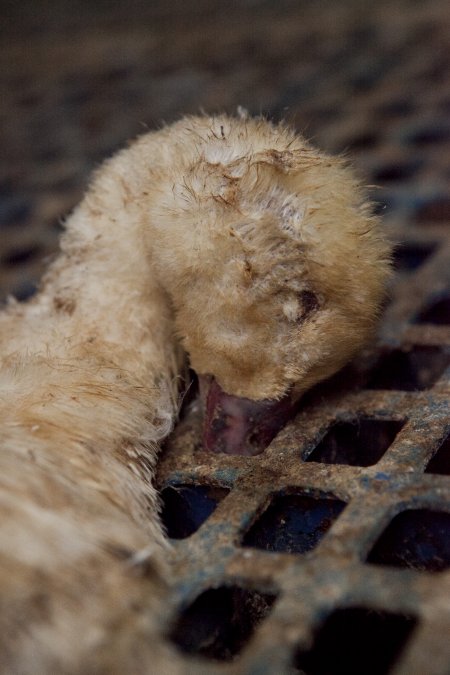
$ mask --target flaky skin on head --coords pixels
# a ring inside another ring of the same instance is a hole
[[[59,257],[51,264],[38,294],[26,304],[11,301],[0,316],[0,662],[7,672],[37,675],[50,673],[178,673],[183,671],[172,651],[159,637],[164,608],[165,551],[169,550],[159,521],[157,495],[152,483],[159,441],[170,432],[178,413],[178,383],[189,359],[193,368],[212,383],[207,405],[212,421],[220,407],[231,418],[241,401],[251,417],[256,404],[297,396],[338,369],[360,349],[373,330],[388,277],[390,249],[357,181],[345,162],[322,154],[289,128],[259,119],[203,116],[186,118],[171,126],[143,136],[99,168],[83,201],[67,220]],[[249,453],[245,427],[237,414],[238,423],[221,438],[231,452]]]

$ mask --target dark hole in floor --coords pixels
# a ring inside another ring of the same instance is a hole
[[[371,132],[362,132],[346,139],[340,144],[342,147],[351,151],[357,151],[364,150],[375,147],[379,140],[377,135]]]
[[[408,141],[414,145],[423,146],[444,142],[450,138],[450,128],[439,126],[434,125],[434,126],[425,127],[415,132],[409,136]]]
[[[169,537],[173,539],[182,539],[188,537],[198,530],[205,521],[214,511],[219,503],[229,492],[227,488],[208,486],[178,485],[170,485],[161,491],[162,509],[161,518]]]
[[[412,271],[421,266],[435,250],[435,246],[431,245],[415,244],[401,244],[395,248],[393,260],[394,269],[401,272]]]
[[[450,436],[449,434],[440,446],[426,467],[425,473],[446,475],[450,475]]]
[[[31,203],[24,198],[13,196],[0,199],[0,226],[5,227],[20,225],[22,226],[31,214]]]
[[[435,453],[425,469],[425,473],[445,475],[450,475],[450,435],[449,435]]]
[[[382,104],[376,109],[376,112],[381,115],[387,117],[402,117],[410,115],[414,110],[414,104],[408,99],[399,98],[397,99],[393,99]]]
[[[414,323],[440,325],[450,325],[450,295],[437,300],[425,307],[423,311],[420,312],[414,320]]]
[[[436,347],[416,347],[409,350],[394,350],[379,361],[373,370],[373,374],[367,385],[368,389],[381,389],[407,391],[424,390],[433,386],[450,363],[450,355]]]
[[[333,376],[321,382],[305,393],[301,400],[301,406],[305,409],[310,405],[320,404],[324,399],[324,397],[330,397],[336,395],[341,396],[348,392],[360,390],[364,385],[367,378],[366,373],[360,363],[354,362],[346,366]]]
[[[335,498],[329,497],[314,497],[303,495],[276,495],[266,510],[243,537],[242,545],[274,552],[305,553],[315,548],[345,507],[346,503]]]
[[[386,612],[381,612],[363,608],[348,608],[337,610],[330,615],[318,632],[311,650],[297,652],[293,665],[307,675],[385,675],[399,657],[417,621],[412,617]]]
[[[403,425],[404,421],[386,420],[378,420],[362,418],[346,422],[339,422],[333,425],[322,440],[305,460],[309,462],[319,462],[329,464],[342,464],[354,466],[370,466],[378,462],[392,443]]]
[[[416,162],[399,162],[395,163],[386,164],[378,168],[374,173],[374,180],[387,183],[404,181],[412,177],[416,172],[420,165]]]
[[[373,547],[367,559],[368,562],[383,565],[412,568],[417,570],[437,572],[446,569],[450,564],[450,513],[421,509],[416,510],[406,510],[396,516],[384,531]]]
[[[346,36],[346,41],[350,44],[355,47],[360,47],[367,44],[372,43],[378,38],[376,26],[369,24],[365,25],[356,27],[351,29],[351,30]]]
[[[60,105],[75,106],[82,106],[86,105],[94,99],[95,99],[95,92],[89,87],[81,87],[79,88],[72,88],[66,91]]]
[[[125,80],[131,75],[133,71],[131,67],[126,65],[124,66],[113,66],[105,69],[100,75],[100,80],[110,84],[110,82],[115,83],[121,80]]]
[[[420,224],[424,223],[437,224],[437,223],[450,222],[450,197],[438,197],[427,201],[418,208],[415,215],[415,220]]]
[[[379,79],[382,73],[374,71],[372,72],[361,72],[356,74],[349,78],[348,85],[352,88],[354,92],[364,92],[369,90],[375,86]]]
[[[182,612],[170,634],[170,638],[182,651],[192,654],[197,654],[218,660],[231,660],[239,653],[251,637],[256,627],[269,613],[276,598],[276,595],[264,594],[234,586],[229,587],[223,586],[216,589],[211,589],[204,592],[186,609]]]
[[[10,267],[18,265],[22,265],[30,261],[40,255],[41,251],[40,247],[36,245],[31,246],[22,248],[14,249],[10,251],[2,258],[1,263],[6,266]]]

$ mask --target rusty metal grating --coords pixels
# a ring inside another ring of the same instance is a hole
[[[297,416],[258,457],[236,457],[206,454],[198,444],[200,419],[194,398],[161,456],[158,479],[164,504],[163,517],[174,548],[174,590],[167,611],[166,637],[174,644],[187,673],[350,675],[447,675],[450,671],[450,414],[450,208],[449,177],[450,110],[449,11],[444,1],[362,3],[320,3],[319,9],[290,1],[235,4],[226,18],[215,3],[199,3],[195,13],[187,2],[172,15],[159,3],[135,2],[136,16],[117,6],[105,16],[91,8],[75,15],[64,2],[46,23],[24,4],[8,12],[9,40],[3,53],[0,79],[6,85],[0,138],[4,149],[0,177],[0,286],[3,295],[11,291],[24,298],[32,292],[45,256],[54,251],[59,218],[77,202],[89,171],[105,155],[141,130],[136,119],[150,124],[203,108],[234,110],[237,104],[289,119],[327,150],[346,151],[378,188],[372,194],[398,246],[395,255],[396,274],[376,345],[331,381],[307,395]],[[91,21],[106,32],[100,37],[87,28]]]
[[[446,640],[439,641],[431,661],[427,645],[448,631],[450,617],[442,602],[448,576],[438,575],[450,565],[450,516],[448,455],[432,468],[448,445],[449,423],[448,398],[449,373],[448,368],[431,388],[421,391],[358,389],[310,402],[259,457],[208,456],[196,443],[199,422],[195,410],[183,422],[165,452],[160,467],[160,484],[202,491],[219,487],[230,491],[216,500],[216,508],[190,537],[174,542],[180,571],[175,602],[201,629],[196,646],[190,645],[189,651],[207,655],[216,639],[225,640],[214,623],[205,637],[204,614],[194,612],[198,599],[218,588],[252,592],[277,598],[237,662],[233,662],[229,672],[266,672],[287,672],[296,667],[312,673],[383,673],[390,663],[381,662],[371,670],[366,661],[353,661],[355,642],[364,644],[370,661],[382,649],[395,656],[406,642],[396,673],[446,673],[450,659]],[[339,665],[340,643],[329,626],[334,625],[339,634],[353,632],[345,652],[353,657]],[[338,664],[320,662],[322,650],[338,658]],[[210,607],[225,606],[221,596],[210,597]],[[425,326],[421,337],[415,332],[415,344],[428,343]],[[353,445],[369,434],[356,457]],[[222,632],[230,632],[232,619],[225,617]],[[448,358],[449,345],[445,340],[440,352]],[[227,662],[227,651],[212,652]],[[205,665],[205,672],[215,672],[213,664]]]

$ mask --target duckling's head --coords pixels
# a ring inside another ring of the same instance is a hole
[[[179,158],[164,199],[166,211],[161,213],[157,232],[164,240],[155,263],[173,304],[177,332],[194,368],[210,385],[205,395],[207,414],[216,420],[216,427],[224,429],[224,422],[217,423],[217,412],[221,405],[229,422],[242,400],[249,409],[248,416],[269,415],[270,401],[280,409],[280,401],[293,401],[319,381],[333,374],[358,352],[373,331],[390,271],[390,249],[352,171],[342,159],[326,156],[289,129],[261,120],[218,118],[193,118],[181,125],[175,151]],[[241,437],[250,435],[246,428],[241,434],[232,433],[231,451],[253,454]],[[206,441],[212,446],[218,439]]]

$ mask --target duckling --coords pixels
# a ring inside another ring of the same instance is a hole
[[[157,495],[152,483],[159,442],[170,432],[177,417],[179,381],[188,361],[200,377],[205,410],[204,443],[210,450],[251,455],[270,439],[296,400],[314,384],[338,371],[372,335],[390,271],[390,247],[352,171],[342,159],[326,156],[287,126],[255,118],[219,116],[190,117],[138,139],[99,168],[82,202],[67,219],[59,256],[49,267],[38,294],[25,304],[11,300],[0,316],[0,458],[1,564],[0,655],[7,672],[179,673],[170,651],[158,637],[164,610],[168,547],[159,520]]]

